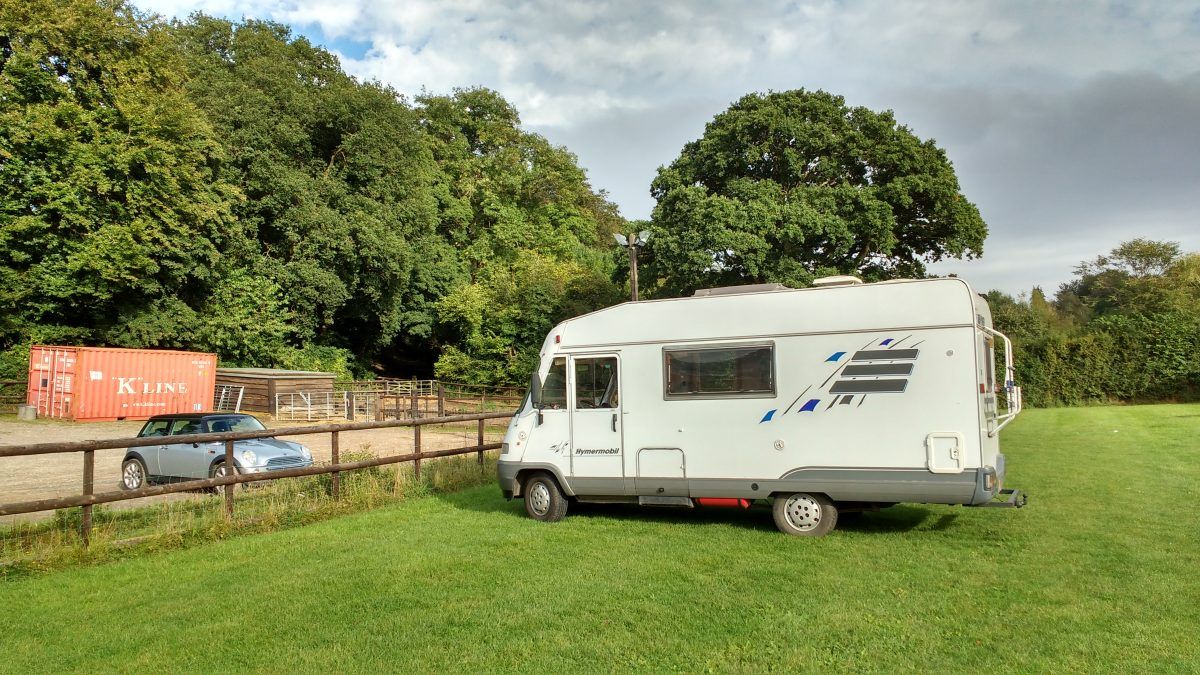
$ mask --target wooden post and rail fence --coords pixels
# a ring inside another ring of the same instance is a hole
[[[325,474],[331,474],[332,498],[339,499],[340,472],[412,461],[415,475],[420,478],[421,460],[476,453],[479,465],[484,463],[484,452],[500,448],[500,443],[485,443],[485,421],[511,418],[512,412],[485,412],[480,413],[411,419],[347,423],[251,431],[181,435],[170,437],[173,444],[224,442],[226,466],[234,466],[235,441],[286,436],[296,436],[329,433],[331,437],[331,463],[327,465],[269,471],[263,473],[239,474],[144,487],[134,490],[121,490],[96,493],[94,489],[95,450],[157,446],[164,442],[158,437],[0,446],[0,458],[7,457],[83,452],[82,493],[76,496],[0,504],[0,516],[14,515],[67,508],[80,507],[82,512],[80,535],[84,547],[90,543],[93,505],[174,493],[207,489],[224,488],[226,517],[233,517],[235,488],[237,484]],[[344,463],[340,461],[339,436],[343,431],[413,427],[413,453]],[[476,445],[426,452],[421,449],[421,431],[423,426],[466,423],[475,422],[477,428]]]

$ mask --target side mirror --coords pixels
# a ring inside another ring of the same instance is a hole
[[[531,376],[530,389],[530,398],[532,406],[536,411],[536,423],[539,427],[543,422],[542,405],[542,384],[536,367]]]
[[[533,407],[540,409],[542,406],[542,384],[536,369],[532,373],[530,385],[530,396]]]

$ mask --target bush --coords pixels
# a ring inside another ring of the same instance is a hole
[[[1072,335],[1054,334],[1016,343],[1017,373],[1027,404],[1034,406],[1076,405],[1112,402],[1143,402],[1169,400],[1192,400],[1200,396],[1200,321],[1183,313],[1168,312],[1150,315],[1113,315],[1100,318],[1088,324],[1085,330]]]

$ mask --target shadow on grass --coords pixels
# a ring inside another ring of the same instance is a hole
[[[776,531],[770,508],[763,505],[757,505],[749,509],[731,508],[678,508],[639,506],[631,504],[605,504],[571,503],[566,519],[605,519],[670,524],[720,524],[760,531]],[[857,514],[839,521],[837,529],[849,532],[872,533],[908,532],[926,524],[931,514],[929,509],[913,505],[898,505],[876,512]],[[528,519],[521,499],[506,501],[497,493],[486,490],[471,490],[462,492],[442,494],[438,498],[453,508],[517,519]],[[924,529],[940,531],[954,527],[957,515],[945,514]]]

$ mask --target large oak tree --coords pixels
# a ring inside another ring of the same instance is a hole
[[[949,257],[980,256],[987,228],[975,206],[962,195],[953,167],[942,149],[897,123],[892,113],[847,106],[843,98],[826,92],[801,90],[746,95],[708,124],[703,137],[686,145],[677,160],[659,171],[650,191],[655,198],[647,274],[657,295],[675,295],[703,287],[771,281],[800,287],[825,274],[854,274],[869,280],[925,275],[926,263]]]

